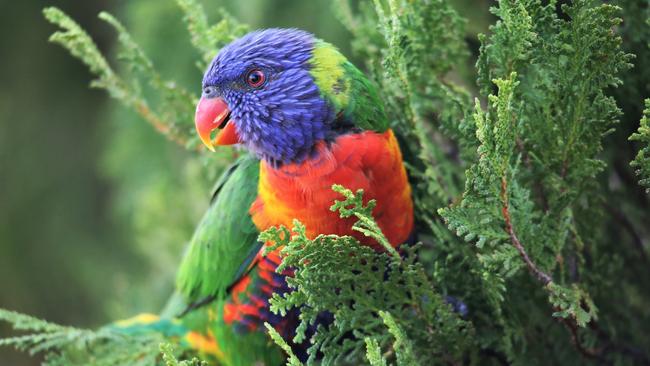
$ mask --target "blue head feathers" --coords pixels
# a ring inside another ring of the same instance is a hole
[[[223,48],[211,63],[204,76],[203,83],[204,95],[212,93],[226,101],[241,142],[260,157],[274,164],[300,161],[310,154],[316,142],[328,138],[335,115],[333,106],[324,99],[310,72],[313,52],[316,40],[311,34],[295,29],[267,29],[250,33]]]

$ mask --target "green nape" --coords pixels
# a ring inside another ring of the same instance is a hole
[[[342,55],[335,46],[323,41],[319,40],[315,43],[311,61],[312,68],[310,72],[323,97],[327,99],[334,107],[338,113],[361,129],[382,132],[389,128],[389,123],[376,87],[362,72]]]
[[[247,211],[257,196],[257,188],[259,176],[259,161],[247,153],[228,168],[216,184],[211,204],[194,233],[177,275],[177,288],[185,297],[185,301],[192,302],[214,295],[221,298],[226,291],[244,272],[254,258],[261,246],[257,239],[259,233]]]

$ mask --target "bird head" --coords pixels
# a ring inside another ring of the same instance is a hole
[[[196,109],[195,122],[199,137],[209,149],[213,150],[215,145],[227,145],[241,143],[262,159],[275,165],[302,161],[312,153],[319,141],[326,141],[356,128],[368,128],[367,124],[386,126],[386,118],[375,89],[360,71],[353,66],[335,47],[314,37],[309,33],[295,29],[267,29],[249,33],[224,47],[213,60],[205,72],[202,84],[203,92]]]

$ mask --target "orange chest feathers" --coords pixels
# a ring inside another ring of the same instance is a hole
[[[320,234],[352,235],[368,246],[377,246],[374,241],[351,229],[355,218],[341,219],[338,212],[331,212],[330,207],[336,199],[343,198],[331,189],[333,184],[339,184],[353,191],[364,189],[364,203],[373,198],[378,202],[373,211],[373,216],[391,244],[395,246],[405,242],[413,230],[413,207],[410,189],[398,144],[391,130],[383,133],[370,132],[342,135],[328,146],[323,143],[319,146],[315,156],[299,164],[289,164],[276,169],[262,162],[260,166],[260,174],[257,200],[251,206],[250,213],[257,228],[262,231],[272,226],[284,225],[290,229],[294,218],[302,222],[306,227],[308,237],[312,238]]]

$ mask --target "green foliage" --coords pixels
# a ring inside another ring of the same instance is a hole
[[[568,258],[579,266],[584,265],[584,238],[597,241],[592,235],[601,217],[582,213],[585,202],[595,202],[602,189],[594,180],[606,165],[596,157],[602,149],[601,140],[618,120],[620,112],[612,98],[605,95],[605,88],[620,85],[619,72],[629,67],[630,56],[620,49],[621,38],[610,30],[621,22],[616,16],[618,9],[614,6],[597,4],[593,1],[577,1],[561,8],[567,18],[559,18],[554,3],[543,5],[536,1],[501,1],[493,11],[500,19],[491,29],[491,38],[481,37],[482,46],[477,65],[481,92],[489,95],[486,111],[476,100],[474,119],[479,146],[477,150],[478,159],[466,172],[465,189],[461,201],[439,211],[451,229],[468,241],[476,244],[479,261],[491,279],[486,285],[496,311],[501,314],[512,312],[512,303],[507,302],[506,292],[519,277],[520,269],[528,270],[547,293],[557,316],[572,325],[583,327],[596,320],[596,309],[585,288],[593,284],[576,282],[576,278],[565,278],[562,258]],[[506,334],[504,351],[511,352],[507,345],[523,341],[518,333]]]
[[[365,338],[366,346],[366,356],[371,366],[386,366],[387,364],[386,360],[383,357],[381,353],[381,349],[377,340],[370,338]]]
[[[192,122],[197,99],[194,95],[172,81],[165,80],[156,70],[153,63],[120,22],[113,16],[105,12],[99,13],[99,18],[111,25],[118,34],[118,41],[121,47],[118,57],[127,67],[126,75],[118,75],[111,67],[88,34],[75,22],[58,8],[50,7],[43,10],[47,20],[61,28],[50,37],[50,41],[59,44],[84,63],[97,78],[91,83],[91,87],[104,89],[113,97],[134,110],[160,133],[172,140],[190,149],[198,149],[199,145]],[[197,66],[202,70],[221,47],[247,32],[248,27],[237,22],[226,12],[222,10],[222,20],[214,25],[208,23],[203,7],[194,0],[176,0],[179,6],[185,14],[184,18],[191,35],[192,44],[202,53],[202,61]],[[155,96],[148,96],[143,90],[146,84]]]
[[[73,342],[79,342],[86,343],[98,337],[90,331],[67,327],[58,325],[26,315],[2,309],[0,309],[0,320],[11,323],[16,330],[34,332],[35,334],[4,339],[0,340],[0,345],[6,345],[15,347],[21,350],[28,350],[32,354],[49,349],[63,346]]]
[[[646,145],[640,149],[636,157],[631,163],[632,167],[636,168],[636,173],[640,178],[639,183],[646,187],[646,192],[650,193],[650,99],[646,99],[645,102],[646,108],[638,130],[639,131],[630,136],[630,140],[638,141]]]
[[[117,56],[124,60],[133,74],[129,77],[117,75],[100,52],[90,36],[75,22],[59,9],[51,7],[44,9],[44,14],[47,20],[61,28],[50,37],[51,41],[59,44],[65,48],[74,56],[84,62],[97,77],[91,84],[92,87],[105,89],[110,95],[136,111],[159,132],[173,140],[183,144],[197,145],[191,126],[194,99],[189,93],[171,82],[166,82],[155,70],[151,61],[139,47],[120,23],[108,13],[100,13],[99,17],[114,27],[118,34],[118,39],[123,49]],[[143,96],[140,77],[146,78],[151,86],[159,92],[161,101],[156,111],[150,107],[151,102]]]
[[[395,352],[396,360],[398,365],[414,365],[418,364],[417,358],[412,348],[411,343],[408,339],[405,333],[388,312],[380,311],[379,314],[385,324],[388,328],[389,333],[396,339],[392,346]]]
[[[162,357],[165,366],[208,366],[207,362],[201,361],[197,358],[193,358],[189,361],[185,360],[181,361],[177,360],[177,359],[173,352],[174,350],[171,344],[167,343],[161,343],[159,347]]]
[[[460,360],[469,349],[473,333],[471,326],[460,318],[444,301],[427,276],[423,266],[416,261],[417,246],[404,248],[403,258],[392,248],[383,253],[378,253],[369,247],[363,246],[354,238],[331,235],[320,235],[311,241],[306,237],[304,225],[296,221],[292,232],[285,228],[271,228],[260,235],[260,241],[276,243],[272,248],[281,248],[283,260],[277,271],[291,268],[296,272],[287,282],[293,291],[281,296],[275,294],[271,300],[271,311],[285,315],[291,308],[301,308],[300,322],[293,340],[296,344],[305,342],[308,328],[314,325],[322,312],[330,312],[334,319],[331,325],[319,325],[317,332],[310,340],[308,365],[314,364],[319,353],[323,355],[322,364],[328,365],[346,363],[358,364],[365,353],[367,341],[385,348],[391,345],[398,365],[409,365],[415,362],[428,365],[450,360]],[[333,189],[345,196],[345,200],[336,202],[331,209],[340,211],[341,217],[355,216],[359,219],[354,228],[390,247],[383,234],[369,214],[375,202],[363,206],[361,190],[355,193],[335,185]],[[427,348],[427,352],[415,352],[412,350]],[[345,272],[331,270],[337,268],[346,268]]]
[[[159,355],[158,344],[163,341],[162,336],[154,334],[150,334],[132,337],[117,333],[108,328],[102,328],[96,331],[58,325],[26,315],[0,309],[0,320],[10,323],[15,330],[23,331],[29,333],[0,340],[0,346],[11,346],[22,351],[27,351],[32,355],[42,352],[46,353],[44,365],[51,366],[73,366],[77,365],[100,366],[120,365],[129,366],[155,365]]]
[[[549,283],[548,286],[550,296],[549,300],[557,310],[553,315],[554,316],[566,319],[568,318],[573,319],[578,326],[584,327],[591,321],[596,319],[596,309],[594,304],[586,293],[575,284],[570,288],[559,286],[553,283]]]
[[[447,137],[467,136],[460,142],[472,144],[471,128],[464,121],[464,116],[471,107],[471,100],[468,93],[449,80],[448,74],[454,66],[466,62],[467,49],[463,41],[464,20],[458,15],[448,1],[428,1],[418,2],[399,0],[361,2],[359,14],[354,12],[349,0],[338,0],[336,9],[344,25],[354,34],[353,47],[365,62],[370,74],[380,86],[381,98],[394,128],[411,143],[402,144],[403,152],[414,166],[410,172],[416,179],[413,184],[419,186],[415,193],[428,192],[424,197],[415,197],[418,209],[422,210],[422,218],[434,215],[437,208],[446,204],[457,194],[456,185],[462,172],[455,161],[448,159],[446,155],[452,147]]]
[[[410,346],[410,343],[407,339],[405,334],[389,313],[380,311],[379,314],[386,325],[391,335],[395,336],[395,341],[392,346],[396,356],[397,364],[400,365],[417,365],[418,362]],[[387,359],[382,355],[380,346],[378,341],[372,338],[367,337],[365,340],[367,352],[366,351],[366,356],[371,366],[387,366]]]
[[[177,0],[178,5],[180,6],[185,14],[185,18],[191,37],[192,44],[201,52],[201,61],[196,64],[202,73],[215,55],[215,51],[248,32],[250,30],[248,26],[238,22],[224,10],[221,9],[222,20],[214,25],[210,25],[207,20],[205,9],[195,0]]]
[[[170,343],[164,342],[162,335],[151,333],[145,333],[134,336],[116,332],[110,326],[94,330],[81,329],[55,324],[23,314],[0,309],[0,320],[7,322],[16,330],[28,332],[28,334],[7,338],[0,339],[0,346],[11,346],[22,351],[27,351],[32,355],[42,352],[46,353],[44,366],[112,366],[116,365],[129,366],[159,365],[164,366],[207,366],[207,363],[194,358],[188,361],[182,361],[176,360],[180,355]]]
[[[346,198],[342,201],[335,201],[330,209],[334,212],[339,211],[341,218],[348,218],[353,216],[358,219],[353,226],[353,229],[362,233],[366,236],[374,239],[389,253],[394,257],[399,257],[398,253],[391,245],[383,234],[372,216],[372,211],[376,205],[376,200],[370,200],[364,207],[363,200],[363,190],[359,190],[354,193],[342,186],[334,184],[332,188],[335,192],[339,193]]]
[[[565,347],[575,346],[576,353],[592,358],[609,357],[588,348],[596,335],[586,330],[579,334],[576,327],[597,328],[597,309],[589,290],[603,287],[603,278],[617,272],[615,258],[601,260],[609,275],[594,275],[597,267],[586,258],[607,251],[599,231],[606,219],[600,205],[606,190],[596,179],[606,166],[599,158],[603,139],[622,115],[613,98],[606,95],[611,88],[621,86],[620,74],[629,68],[632,57],[621,49],[622,38],[611,30],[620,25],[619,7],[594,1],[576,1],[558,10],[556,2],[502,1],[491,10],[498,19],[489,36],[478,36],[481,44],[477,65],[479,95],[472,108],[467,92],[450,80],[456,65],[463,65],[463,53],[452,52],[461,32],[450,4],[439,2],[374,2],[374,8],[361,4],[356,14],[349,2],[341,1],[340,13],[344,23],[356,35],[355,48],[365,56],[389,103],[388,111],[407,144],[402,144],[412,177],[418,219],[428,224],[434,247],[423,250],[434,259],[429,263],[435,283],[445,291],[460,291],[470,306],[478,346],[491,356],[514,361],[543,355],[542,346],[529,343],[536,335],[530,324],[547,324],[549,309],[570,330]],[[437,58],[440,68],[431,60],[418,57],[418,49],[427,49],[429,54],[450,47]],[[434,24],[425,22],[436,12],[427,11],[429,4],[445,15]],[[441,41],[439,24],[449,31],[450,38]],[[614,348],[612,339],[599,333],[600,341]],[[521,329],[521,317],[527,318],[529,330]],[[451,236],[441,224],[440,216],[456,237]],[[376,354],[376,348],[368,342],[368,354]],[[545,297],[550,301],[545,307],[539,300]],[[407,30],[414,24],[420,24],[412,33]],[[472,248],[462,244],[462,240],[476,245]],[[526,271],[536,282],[527,282]],[[465,179],[458,177],[465,169]],[[432,29],[423,35],[421,29]]]
[[[287,360],[287,366],[302,366],[302,363],[294,353],[291,347],[273,327],[269,324],[265,322],[265,326],[267,329],[269,334],[272,339],[282,350],[286,352],[288,357]]]

